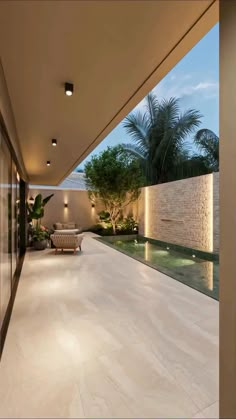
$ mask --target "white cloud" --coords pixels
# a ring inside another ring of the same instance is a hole
[[[210,90],[214,89],[218,89],[219,87],[218,83],[212,82],[202,82],[198,83],[195,87],[194,85],[193,90],[202,90],[209,89],[207,90],[212,89]]]
[[[168,99],[172,97],[176,97],[181,99],[187,97],[201,95],[201,100],[216,97],[218,96],[219,87],[219,83],[211,80],[205,80],[201,81],[195,80],[194,84],[192,75],[188,74],[183,75],[178,77],[173,75],[164,79],[152,90],[159,99],[163,98]],[[136,106],[135,110],[143,110],[145,106],[145,98]],[[192,83],[189,82],[191,79]]]

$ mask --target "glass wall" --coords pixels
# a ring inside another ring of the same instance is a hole
[[[19,179],[16,166],[13,160],[5,137],[4,136],[3,131],[0,126],[0,331],[1,329],[6,312],[11,295],[15,273],[19,256]]]
[[[19,183],[19,175],[17,172],[16,166],[13,162],[12,165],[12,198],[11,203],[12,225],[11,224],[12,233],[11,237],[12,243],[12,265],[13,273],[15,270],[17,265],[19,254],[19,207],[20,199],[19,192],[20,194]]]

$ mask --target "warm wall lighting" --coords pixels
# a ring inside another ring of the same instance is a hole
[[[209,290],[213,291],[214,287],[214,278],[213,267],[213,263],[211,262],[208,262],[204,263],[205,276],[207,280],[207,285]]]
[[[91,206],[93,207],[91,208],[95,208],[95,204],[93,202]]]
[[[48,160],[46,164],[48,165],[46,166],[48,166],[52,165],[51,164],[50,160],[49,162]]]
[[[64,203],[64,208],[68,208],[68,203]]]
[[[66,82],[65,85],[65,94],[68,96],[72,96],[74,88],[73,84],[68,82]]]
[[[214,224],[213,226],[214,220],[214,196],[213,192],[214,184],[214,178],[213,174],[210,174],[208,175],[209,179],[209,240],[209,251],[212,252],[213,252],[214,243]]]
[[[34,198],[31,196],[29,199],[29,203],[32,204],[34,203]]]
[[[149,237],[149,197],[149,189],[150,188],[146,187],[144,189],[144,231],[145,237]]]
[[[55,146],[53,147],[57,146],[57,140],[56,139],[52,139],[52,146]]]
[[[150,245],[148,241],[146,242],[145,243],[145,259],[146,261],[150,261]]]

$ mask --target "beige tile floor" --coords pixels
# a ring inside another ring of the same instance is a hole
[[[16,299],[0,368],[0,417],[29,418],[41,417],[122,418],[150,417],[161,418],[218,418],[218,302],[98,242],[87,233],[84,241],[83,252],[74,256],[70,253],[54,255],[52,250],[29,252],[26,257]]]

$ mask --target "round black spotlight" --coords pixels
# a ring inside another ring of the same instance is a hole
[[[57,146],[57,140],[56,139],[52,139],[52,146]]]
[[[52,165],[51,164],[50,160],[49,162],[48,160],[46,164],[48,165],[46,166],[48,166]]]
[[[66,82],[65,85],[65,94],[68,96],[72,96],[74,88],[73,84],[68,82]]]

